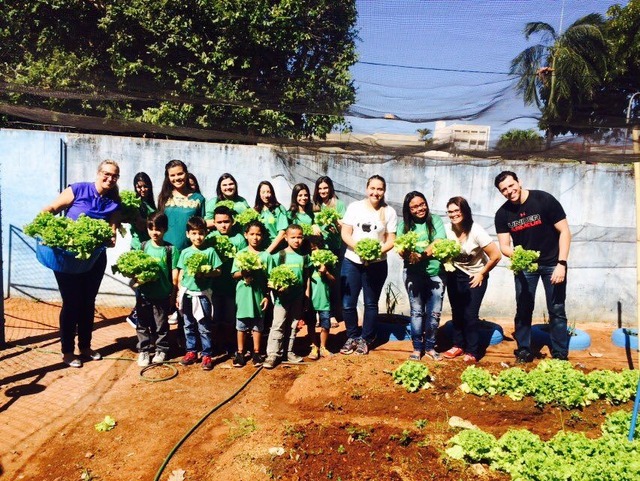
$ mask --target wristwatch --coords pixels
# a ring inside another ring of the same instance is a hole
[[[559,260],[558,259],[557,264],[564,266],[566,269],[567,265],[567,261],[565,260]]]

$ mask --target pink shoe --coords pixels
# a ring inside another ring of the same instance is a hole
[[[475,356],[471,354],[467,353],[466,353],[463,358],[463,361],[466,363],[473,364],[477,363],[477,360]]]
[[[443,353],[442,354],[443,357],[447,359],[453,359],[460,356],[464,354],[464,351],[460,348],[456,346],[454,346],[448,350]]]

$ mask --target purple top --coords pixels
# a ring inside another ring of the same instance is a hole
[[[88,182],[73,183],[69,185],[74,195],[74,200],[67,213],[67,217],[76,220],[80,214],[85,214],[90,218],[106,220],[120,207],[120,203],[98,193],[94,183]]]

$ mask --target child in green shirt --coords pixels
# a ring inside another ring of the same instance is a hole
[[[309,258],[300,253],[304,237],[301,226],[292,223],[285,231],[285,240],[288,246],[283,250],[273,255],[273,268],[284,264],[291,269],[297,278],[297,283],[283,292],[273,291],[275,299],[274,305],[273,320],[267,343],[267,356],[263,364],[264,368],[271,369],[277,364],[279,357],[291,363],[302,363],[302,358],[293,352],[293,346],[296,335],[296,329],[298,322],[302,318],[305,306],[308,302],[310,292],[309,275]],[[285,334],[289,335],[285,353],[283,351],[283,341]]]
[[[335,266],[328,266],[323,264],[318,267],[313,266],[310,280],[311,288],[311,300],[314,313],[317,313],[320,326],[320,342],[318,346],[315,330],[315,314],[308,326],[308,330],[312,345],[309,359],[316,360],[321,357],[329,357],[333,355],[327,348],[327,343],[329,336],[331,325],[331,306],[330,301],[331,287],[336,281]],[[324,248],[324,239],[320,236],[309,236],[311,253]]]
[[[193,216],[187,222],[187,230],[186,234],[191,244],[181,252],[178,263],[179,273],[179,291],[176,305],[184,318],[184,329],[186,345],[186,354],[180,362],[183,366],[193,364],[197,359],[197,340],[199,335],[202,349],[202,370],[209,370],[213,369],[212,354],[212,338],[211,334],[212,326],[211,285],[212,278],[220,275],[222,262],[213,247],[205,247],[205,238],[207,231],[206,222],[201,217]],[[194,261],[204,257],[202,265]]]
[[[258,269],[246,270],[241,270],[236,258],[233,263],[232,272],[233,278],[237,281],[235,297],[237,309],[237,319],[236,323],[237,337],[237,351],[234,356],[233,367],[242,367],[246,364],[245,355],[245,345],[249,332],[251,330],[253,343],[252,361],[255,367],[262,366],[262,359],[260,352],[265,312],[269,304],[269,296],[267,284],[267,274],[272,264],[272,256],[262,249],[262,243],[265,236],[264,227],[260,221],[253,221],[246,225],[244,236],[249,246],[243,249],[238,253],[249,252],[257,255],[261,264]]]

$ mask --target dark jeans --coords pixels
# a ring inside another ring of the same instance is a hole
[[[138,341],[137,347],[139,352],[151,352],[151,344],[154,343],[156,352],[161,351],[168,354],[169,349],[168,334],[169,330],[168,315],[170,308],[170,303],[168,298],[164,299],[156,299],[152,300],[146,299],[137,293],[136,304],[136,310],[138,317],[137,333]]]
[[[369,343],[373,342],[376,336],[377,330],[378,303],[388,272],[388,266],[386,260],[365,265],[352,262],[348,259],[343,259],[341,271],[341,286],[343,309],[343,316],[346,327],[347,337],[355,339],[362,338]],[[362,329],[358,326],[357,305],[358,298],[361,290],[363,294],[364,312]]]
[[[452,311],[452,318],[453,330],[452,339],[454,346],[462,348],[466,352],[478,358],[479,352],[479,333],[478,329],[479,317],[479,311],[488,283],[488,276],[486,276],[481,286],[473,288],[469,286],[470,279],[469,275],[457,269],[455,271],[447,273],[447,291]]]
[[[515,337],[517,344],[518,351],[526,354],[531,352],[531,326],[538,280],[541,279],[544,287],[549,318],[549,329],[551,341],[551,353],[553,358],[567,359],[569,339],[567,328],[567,319],[565,310],[566,288],[566,276],[564,282],[560,284],[551,284],[551,276],[556,266],[540,266],[535,273],[521,272],[515,276],[516,302],[517,306],[515,318]]]
[[[445,288],[443,280],[440,276],[430,276],[425,272],[417,273],[409,271],[405,268],[403,272],[404,281],[410,304],[412,345],[414,351],[423,352],[433,350],[436,342],[436,335],[440,320]]]
[[[79,349],[89,349],[91,345],[95,306],[95,300],[106,268],[107,258],[106,252],[103,252],[98,258],[92,268],[88,272],[80,274],[70,274],[53,271],[55,276],[62,299],[62,306],[59,319],[60,327],[61,349],[63,354],[73,353],[75,348],[75,336],[77,331]]]

